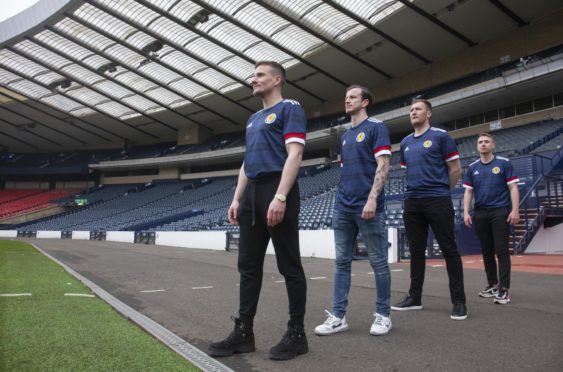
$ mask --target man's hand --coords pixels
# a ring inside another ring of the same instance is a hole
[[[238,214],[239,203],[237,200],[233,200],[228,210],[228,220],[230,224],[234,225],[238,225],[237,212]]]
[[[472,221],[471,217],[469,213],[464,213],[464,222],[467,227],[470,228],[472,227]]]
[[[375,218],[376,213],[377,203],[376,199],[368,198],[368,199],[364,207],[361,215],[362,219],[367,220],[371,220]]]
[[[286,203],[282,202],[275,197],[270,204],[268,209],[267,216],[267,220],[268,226],[273,227],[282,222],[284,217],[286,207]]]
[[[509,222],[509,224],[515,225],[519,223],[520,221],[519,210],[512,210],[508,217],[507,222]]]

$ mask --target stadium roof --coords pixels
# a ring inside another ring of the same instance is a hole
[[[21,14],[0,23],[0,130],[2,147],[24,150],[78,148],[128,140],[139,143],[176,140],[179,130],[195,125],[219,132],[243,129],[246,118],[261,106],[252,96],[250,84],[255,61],[267,59],[281,62],[288,70],[286,96],[299,100],[306,108],[339,98],[347,85],[358,82],[371,86],[438,60],[493,36],[525,24],[530,20],[549,13],[561,6],[558,0],[538,0],[532,4],[525,0],[513,0],[505,4],[500,1],[392,0],[118,0],[42,0]]]

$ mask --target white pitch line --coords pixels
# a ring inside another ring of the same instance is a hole
[[[154,290],[147,290],[139,291],[142,293],[147,293],[162,292],[167,291],[164,289],[158,289]]]
[[[73,293],[65,293],[64,296],[81,297],[86,297],[93,298],[96,296],[92,294]]]
[[[275,283],[285,283],[285,280],[276,280]]]
[[[476,262],[473,260],[469,260],[471,261],[467,261],[464,263],[470,264]]]
[[[390,271],[395,272],[405,271],[403,270],[405,269],[393,269]]]
[[[353,273],[351,275],[352,277],[357,275]]]
[[[366,273],[369,275],[373,275],[375,273],[372,271]]]
[[[326,279],[326,277],[322,276],[320,277],[311,277],[310,280],[317,280]]]
[[[432,265],[433,268],[444,267],[444,265]]]
[[[28,296],[32,296],[32,294],[30,293],[15,293],[11,294],[0,294],[0,297],[13,297]]]
[[[200,287],[192,287],[193,290],[206,289],[211,289],[214,287],[212,286],[202,286]]]

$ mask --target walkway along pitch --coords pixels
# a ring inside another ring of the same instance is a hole
[[[392,312],[393,328],[388,336],[376,337],[369,335],[374,310],[374,275],[367,261],[355,262],[347,318],[351,330],[334,336],[320,337],[313,335],[313,328],[325,320],[324,309],[331,309],[333,260],[305,258],[303,262],[308,281],[308,299],[306,320],[310,349],[309,353],[287,362],[276,362],[268,359],[268,350],[284,334],[287,318],[287,299],[283,279],[277,271],[274,257],[267,256],[264,271],[264,279],[255,327],[257,352],[225,358],[218,361],[237,371],[286,371],[291,370],[324,371],[328,370],[411,371],[463,371],[488,370],[507,371],[524,370],[561,371],[563,364],[563,278],[557,275],[517,272],[513,273],[511,294],[512,302],[507,306],[493,305],[492,300],[478,298],[476,293],[484,287],[485,277],[482,269],[465,269],[465,278],[469,319],[461,322],[448,319],[451,308],[445,268],[438,263],[428,264],[423,299],[424,311]],[[231,315],[236,315],[238,304],[238,273],[236,267],[237,252],[227,252],[106,242],[61,240],[32,240],[36,245],[128,306],[154,321],[201,350],[206,350],[208,343],[225,337],[232,329]],[[408,290],[409,276],[408,263],[392,264],[392,303],[400,300]]]

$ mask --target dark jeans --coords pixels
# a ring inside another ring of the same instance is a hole
[[[267,222],[267,212],[279,184],[280,174],[275,174],[250,182],[239,205],[238,218],[240,229],[238,268],[240,275],[240,301],[239,316],[242,321],[252,324],[256,311],[262,283],[264,258],[269,241],[272,240],[279,272],[284,276],[289,300],[289,308],[290,320],[293,324],[302,325],[304,320],[306,299],[306,280],[300,257],[298,221],[300,206],[299,186],[296,182],[287,196],[285,215],[283,221],[274,227],[268,227]]]
[[[424,281],[426,262],[425,264],[428,232],[430,226],[445,259],[449,281],[450,294],[452,303],[465,303],[466,299],[464,291],[463,272],[462,262],[455,241],[454,212],[451,197],[427,197],[425,198],[410,198],[405,201],[404,220],[411,258],[410,264],[411,272],[411,283],[409,294],[415,300],[421,300]]]
[[[479,208],[475,210],[473,220],[478,238],[479,238],[488,284],[492,286],[499,284],[499,288],[510,288],[510,280],[511,262],[509,252],[509,224],[507,220],[509,213],[509,209],[505,207],[503,208]],[[497,274],[497,264],[495,258],[495,252],[498,258],[498,277]]]

